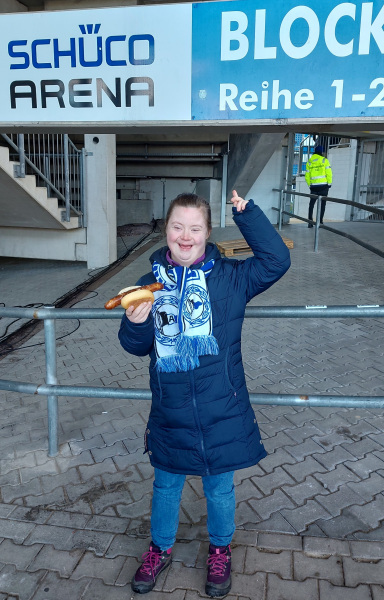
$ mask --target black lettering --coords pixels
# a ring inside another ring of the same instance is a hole
[[[41,96],[42,108],[47,108],[46,98],[51,97],[57,98],[60,108],[65,108],[64,100],[63,99],[63,95],[65,90],[64,83],[60,80],[55,79],[51,80],[42,80],[40,84],[41,90]],[[47,91],[47,86],[54,86],[58,86],[58,90]]]
[[[107,95],[115,106],[121,107],[121,78],[115,78],[115,94],[113,94],[109,87],[105,83],[102,78],[96,78],[97,94],[97,107],[102,107],[102,90]]]
[[[74,90],[75,85],[84,85],[92,83],[92,79],[72,79],[69,83],[69,102],[72,107],[77,108],[83,107],[93,108],[93,102],[78,102],[74,99],[78,96],[91,96],[92,94],[91,90]]]
[[[32,108],[37,108],[37,104],[36,87],[34,82],[29,80],[13,81],[10,86],[10,90],[11,108],[14,109],[16,108],[16,100],[19,98],[30,98],[32,101]],[[21,92],[16,91],[18,87],[29,87],[29,91],[25,91]]]
[[[126,96],[126,106],[131,108],[132,96],[139,96],[144,95],[148,96],[148,106],[154,106],[154,84],[152,79],[148,77],[132,77],[127,79],[125,88]],[[148,89],[132,89],[132,85],[144,83],[148,85]]]

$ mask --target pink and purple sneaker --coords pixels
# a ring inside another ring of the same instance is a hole
[[[231,586],[231,550],[230,545],[226,546],[215,546],[210,544],[209,549],[209,553],[207,561],[208,569],[205,591],[208,596],[216,598],[224,596],[229,593]]]
[[[133,591],[140,594],[144,594],[150,591],[154,588],[158,575],[170,565],[172,561],[171,554],[172,548],[163,551],[151,541],[148,552],[144,553],[142,556],[143,563],[137,570],[132,580],[131,585]]]

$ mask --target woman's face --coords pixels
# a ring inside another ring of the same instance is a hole
[[[201,209],[193,207],[186,207],[176,206],[172,211],[166,228],[167,244],[171,252],[171,256],[173,260],[182,266],[188,267],[204,254],[206,242],[210,232],[208,230],[204,213]]]

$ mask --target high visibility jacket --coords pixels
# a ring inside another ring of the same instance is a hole
[[[313,154],[306,164],[306,170],[305,179],[308,186],[319,185],[332,185],[332,170],[328,159],[318,154]]]

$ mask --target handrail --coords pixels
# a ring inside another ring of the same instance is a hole
[[[324,196],[324,199],[336,203],[344,204],[352,206],[377,214],[384,216],[384,210],[373,207],[360,203],[344,199],[336,198],[329,196]],[[282,188],[273,188],[272,191],[282,192],[286,194],[304,197],[313,198],[317,198],[320,197],[316,194],[297,192],[294,190],[290,190]],[[274,210],[280,210],[278,209],[273,207]]]
[[[31,318],[44,320],[44,326],[46,358],[46,383],[37,384],[0,379],[0,389],[6,391],[47,396],[48,420],[48,456],[55,456],[58,452],[58,396],[80,397],[151,399],[151,393],[149,389],[113,388],[59,385],[57,381],[55,319],[120,319],[124,312],[123,308],[110,311],[103,309],[57,309],[51,305],[40,309],[30,309],[14,307],[0,309],[0,317],[8,317]],[[292,306],[282,307],[254,306],[245,308],[245,318],[350,318],[355,317],[384,318],[384,305],[364,305],[348,306]],[[333,396],[325,395],[311,396],[303,394],[299,395],[271,394],[250,394],[251,404],[298,406],[316,406],[354,408],[377,408],[384,409],[384,396]]]
[[[279,192],[279,208],[272,206],[272,210],[279,211],[278,228],[280,232],[282,228],[282,216],[286,215],[308,223],[315,225],[314,251],[318,252],[319,236],[319,228],[324,229],[347,238],[368,250],[384,258],[384,252],[350,234],[320,223],[320,200],[325,199],[328,201],[353,206],[380,215],[384,217],[384,210],[369,206],[349,200],[335,198],[327,196],[323,196],[307,193],[298,192],[281,188],[273,188],[272,191]],[[290,212],[283,210],[284,200],[284,194],[292,196],[293,195],[310,198],[314,198],[318,199],[317,206],[316,222]]]
[[[52,183],[41,171],[28,157],[24,155],[23,158],[23,162],[27,163],[38,176],[58,195],[61,200],[65,201],[65,197]],[[20,149],[7,134],[2,133],[1,135],[14,150],[20,155]]]
[[[64,150],[62,155],[55,152],[54,156],[62,156],[64,159],[64,195],[52,182],[25,153],[24,142],[24,134],[18,134],[18,145],[6,133],[1,133],[4,140],[18,153],[19,157],[20,167],[18,173],[18,177],[25,177],[25,164],[29,165],[31,169],[64,204],[65,206],[65,211],[63,211],[63,220],[70,221],[70,215],[71,211],[79,217],[83,216],[83,210],[76,208],[70,200],[70,184],[69,161],[69,145],[79,156],[81,162],[84,157],[82,151],[77,148],[69,138],[68,134],[63,134],[64,144]],[[80,178],[82,178],[82,166],[80,166]],[[80,195],[83,192],[80,185]],[[83,205],[83,200],[80,204]]]
[[[369,317],[384,317],[384,305],[335,305],[331,306],[321,305],[309,305],[305,306],[247,306],[245,310],[245,318],[337,318],[346,316],[354,318]],[[0,318],[5,317],[15,317],[21,319],[32,319],[45,320],[53,318],[57,320],[76,319],[121,319],[125,311],[123,308],[111,310],[107,310],[103,308],[94,309],[90,308],[57,308],[48,306],[40,308],[0,307]]]

